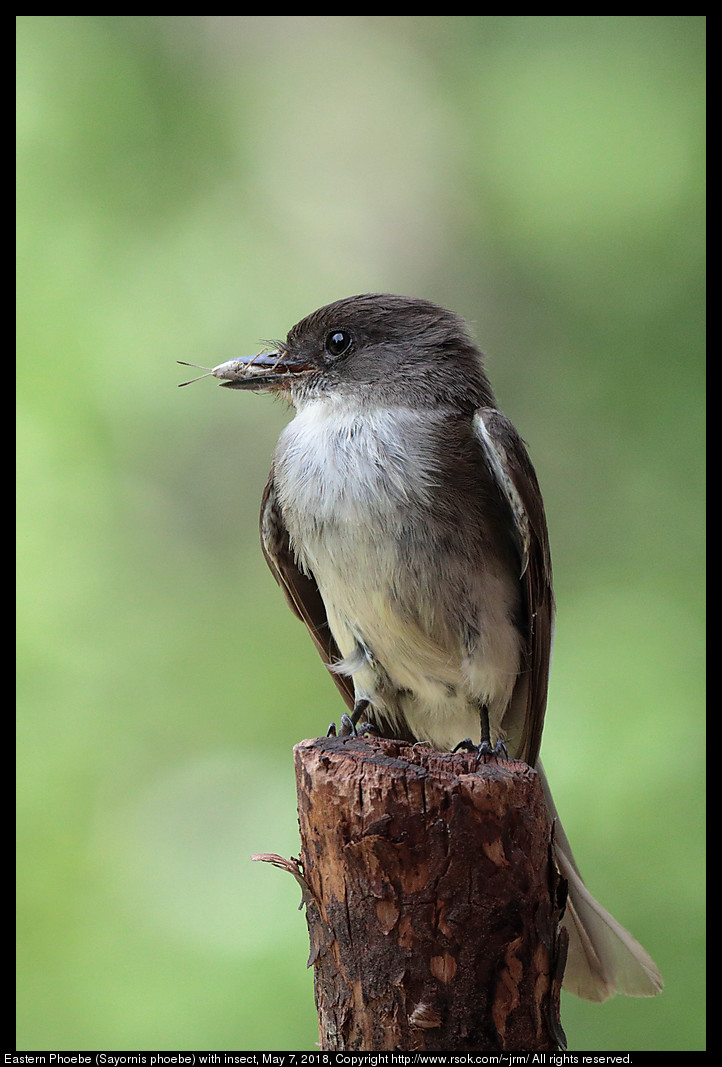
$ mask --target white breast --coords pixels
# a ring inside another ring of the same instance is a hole
[[[357,525],[371,524],[378,531],[377,519],[380,514],[391,521],[399,506],[428,505],[430,487],[439,476],[430,443],[425,449],[422,438],[418,450],[400,455],[398,441],[407,428],[416,428],[421,417],[416,410],[401,408],[350,408],[341,400],[323,398],[306,404],[281,434],[276,451],[275,469],[277,486],[284,513],[288,516],[294,513],[311,524],[315,521],[339,522]]]
[[[469,581],[478,591],[479,609],[486,616],[478,648],[471,654],[464,648],[461,632],[431,632],[425,621],[431,614],[429,593],[409,584],[414,562],[399,557],[400,534],[411,526],[422,528],[430,519],[434,486],[440,480],[438,435],[443,432],[444,413],[398,408],[351,410],[341,402],[324,398],[307,403],[280,435],[274,463],[274,479],[284,517],[299,563],[314,575],[325,603],[329,624],[359,695],[385,707],[391,716],[403,714],[416,734],[444,747],[478,731],[478,699],[494,706],[498,723],[510,697],[519,666],[519,635],[511,620],[514,591],[498,574],[470,574]]]

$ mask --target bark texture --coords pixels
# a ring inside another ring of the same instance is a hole
[[[559,995],[566,953],[566,933],[559,929],[567,890],[551,855],[552,832],[537,774],[523,762],[491,759],[477,763],[475,755],[434,752],[427,746],[387,740],[321,738],[295,746],[303,877],[310,893],[305,899],[322,1050],[427,1050],[432,1051],[555,1050],[566,1045],[559,1017]]]

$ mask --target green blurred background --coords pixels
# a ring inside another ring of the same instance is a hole
[[[703,1048],[703,218],[703,16],[506,16],[456,17],[20,16],[18,21],[19,227],[18,490],[19,499],[18,1048],[314,1050],[317,1036],[305,923],[295,882],[279,870],[249,861],[252,852],[298,853],[291,746],[323,731],[341,710],[336,690],[263,564],[256,515],[275,439],[289,412],[269,399],[219,390],[212,378],[180,392],[178,359],[209,365],[258,349],[319,305],[356,292],[385,290],[434,299],[471,319],[501,405],[528,441],[547,501],[559,614],[543,755],[565,824],[591,888],[654,955],[667,981],[663,997],[592,1005],[565,996],[562,1014],[571,1050]]]

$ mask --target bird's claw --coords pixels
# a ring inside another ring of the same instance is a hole
[[[499,739],[493,749],[489,739],[483,739],[479,745],[475,745],[470,738],[466,738],[457,744],[452,751],[453,754],[461,750],[476,754],[478,760],[483,757],[487,758],[492,757],[497,759],[501,758],[508,759],[509,757],[506,747],[503,741]]]
[[[327,732],[327,737],[333,737],[350,738],[362,735],[368,733],[377,735],[378,732],[372,723],[365,721],[358,725],[354,717],[344,712],[341,717],[338,730],[335,723],[331,723]]]

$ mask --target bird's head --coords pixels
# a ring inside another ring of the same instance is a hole
[[[428,301],[387,294],[365,294],[342,299],[318,309],[295,325],[273,351],[229,361],[211,370],[225,388],[282,393],[296,408],[315,398],[331,395],[397,403],[409,403],[420,407],[448,403],[475,408],[493,403],[493,396],[482,367],[482,356],[470,336],[465,323],[459,316]]]

